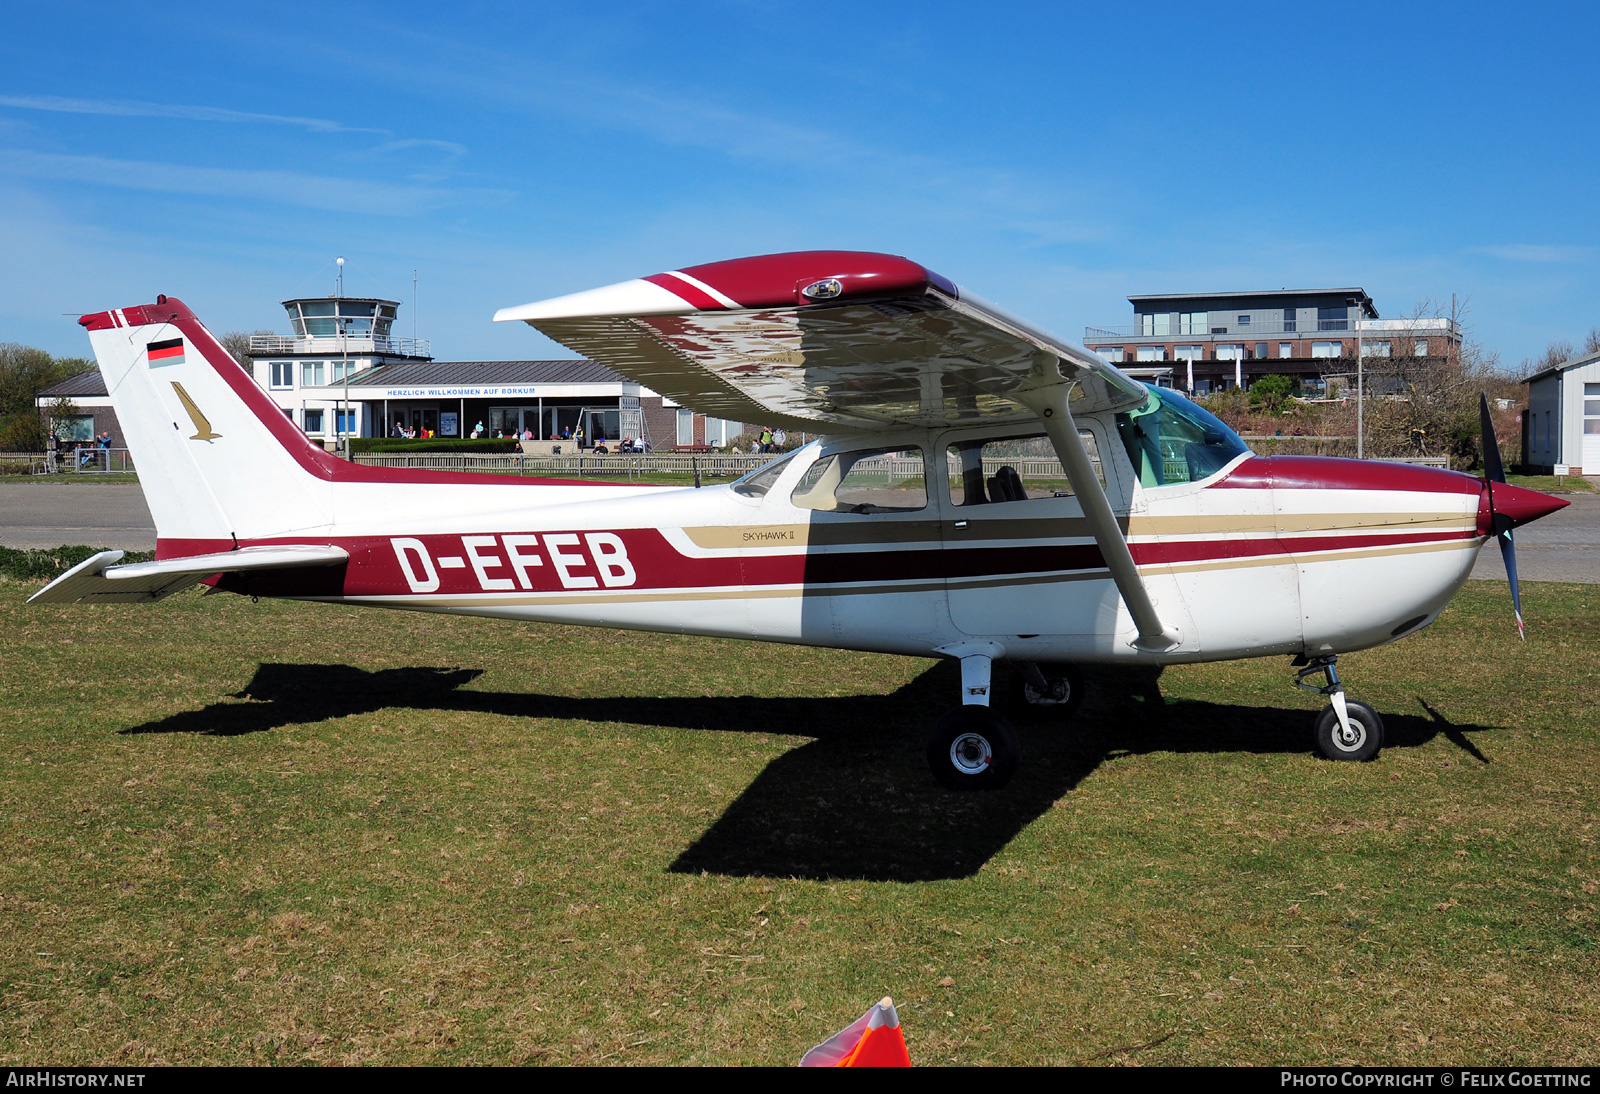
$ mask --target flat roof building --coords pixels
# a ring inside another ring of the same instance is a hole
[[[1354,374],[1359,341],[1364,358],[1458,355],[1462,338],[1459,324],[1448,318],[1381,319],[1370,295],[1359,287],[1138,295],[1127,298],[1135,311],[1132,324],[1085,327],[1085,346],[1128,371],[1199,394],[1240,386],[1247,388],[1255,378],[1270,374],[1288,375],[1310,388],[1325,391],[1330,380]]]
[[[1554,474],[1559,466],[1567,467],[1567,474],[1600,474],[1600,352],[1590,352],[1541,371],[1528,378],[1528,404],[1522,415],[1523,465],[1529,473]]]

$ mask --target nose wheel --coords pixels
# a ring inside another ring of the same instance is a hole
[[[1317,745],[1320,752],[1329,760],[1363,762],[1376,758],[1383,744],[1384,728],[1381,716],[1367,704],[1347,699],[1336,670],[1336,656],[1327,656],[1308,660],[1297,672],[1296,686],[1328,696],[1331,704],[1317,715],[1314,726]],[[1324,672],[1327,683],[1323,686],[1306,682],[1306,677]]]

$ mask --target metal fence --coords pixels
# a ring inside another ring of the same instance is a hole
[[[355,462],[366,466],[434,469],[517,476],[626,478],[632,480],[651,474],[698,474],[710,477],[739,477],[778,457],[768,455],[680,454],[535,456],[520,454],[456,454],[448,453],[392,454],[357,454]],[[61,450],[52,465],[47,455],[38,453],[0,453],[0,463],[26,466],[26,474],[118,474],[136,471],[128,448]],[[1053,457],[1019,456],[993,456],[983,459],[984,476],[992,476],[1003,466],[1013,467],[1023,478],[1034,480],[1066,480],[1061,462]],[[891,483],[924,477],[924,464],[918,457],[886,455],[859,460],[852,471],[884,474]],[[1449,468],[1448,457],[1390,457],[1386,462]],[[1351,437],[1250,437],[1253,441],[1305,442],[1348,441]],[[959,461],[951,454],[947,460],[948,473],[954,480],[960,476]]]
[[[513,454],[497,455],[435,453],[414,455],[366,454],[356,456],[356,462],[370,466],[426,468],[495,474],[549,477],[624,477],[631,480],[643,475],[668,473],[704,475],[714,477],[739,476],[757,468],[776,457],[761,455],[678,454],[533,456]],[[1066,480],[1066,474],[1058,458],[1029,456],[993,456],[983,459],[984,476],[992,476],[1003,466],[1013,467],[1022,478],[1034,480]],[[852,473],[880,473],[891,483],[924,477],[923,460],[909,456],[885,455],[862,459],[852,466]],[[1259,442],[1332,442],[1353,441],[1353,437],[1284,437],[1250,438]],[[1393,458],[1387,461],[1448,468],[1449,460],[1442,457]],[[954,479],[960,476],[960,464],[952,454],[947,461],[948,472]]]
[[[63,448],[53,457],[46,453],[0,453],[0,462],[14,466],[25,466],[27,475],[40,475],[60,473],[113,474],[129,473],[135,470],[129,449],[123,448],[86,448],[77,449]]]
[[[255,356],[306,354],[338,355],[342,353],[357,354],[381,353],[411,356],[428,356],[431,352],[431,341],[426,339],[386,338],[371,336],[286,336],[271,334],[252,334],[249,341],[250,353]]]
[[[524,454],[386,453],[357,454],[354,462],[368,466],[450,470],[503,475],[573,477],[623,477],[631,480],[643,475],[668,473],[705,475],[714,477],[741,476],[777,458],[773,455],[759,454],[752,455],[673,453],[595,455],[591,454],[533,455]]]

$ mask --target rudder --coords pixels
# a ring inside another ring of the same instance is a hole
[[[308,440],[180,300],[160,296],[156,304],[86,315],[82,317],[157,528],[162,556],[215,550],[231,542],[313,532],[330,527],[333,519],[327,455]]]

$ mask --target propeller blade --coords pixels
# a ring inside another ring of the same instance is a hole
[[[1525,625],[1520,606],[1520,591],[1515,558],[1515,551],[1511,531],[1512,523],[1509,518],[1496,512],[1494,496],[1494,483],[1506,484],[1506,480],[1496,435],[1494,430],[1486,393],[1480,391],[1480,420],[1482,436],[1482,450],[1491,526],[1497,536],[1511,591],[1515,616],[1520,640],[1526,641]]]
[[[1486,394],[1480,391],[1480,415],[1482,435],[1482,451],[1486,478],[1491,482],[1506,483],[1506,479],[1496,436],[1493,426]]]
[[[1513,601],[1515,616],[1520,638],[1525,642],[1526,636],[1524,621],[1520,606],[1520,594],[1513,539],[1509,530],[1498,536],[1503,560],[1508,577]]]

